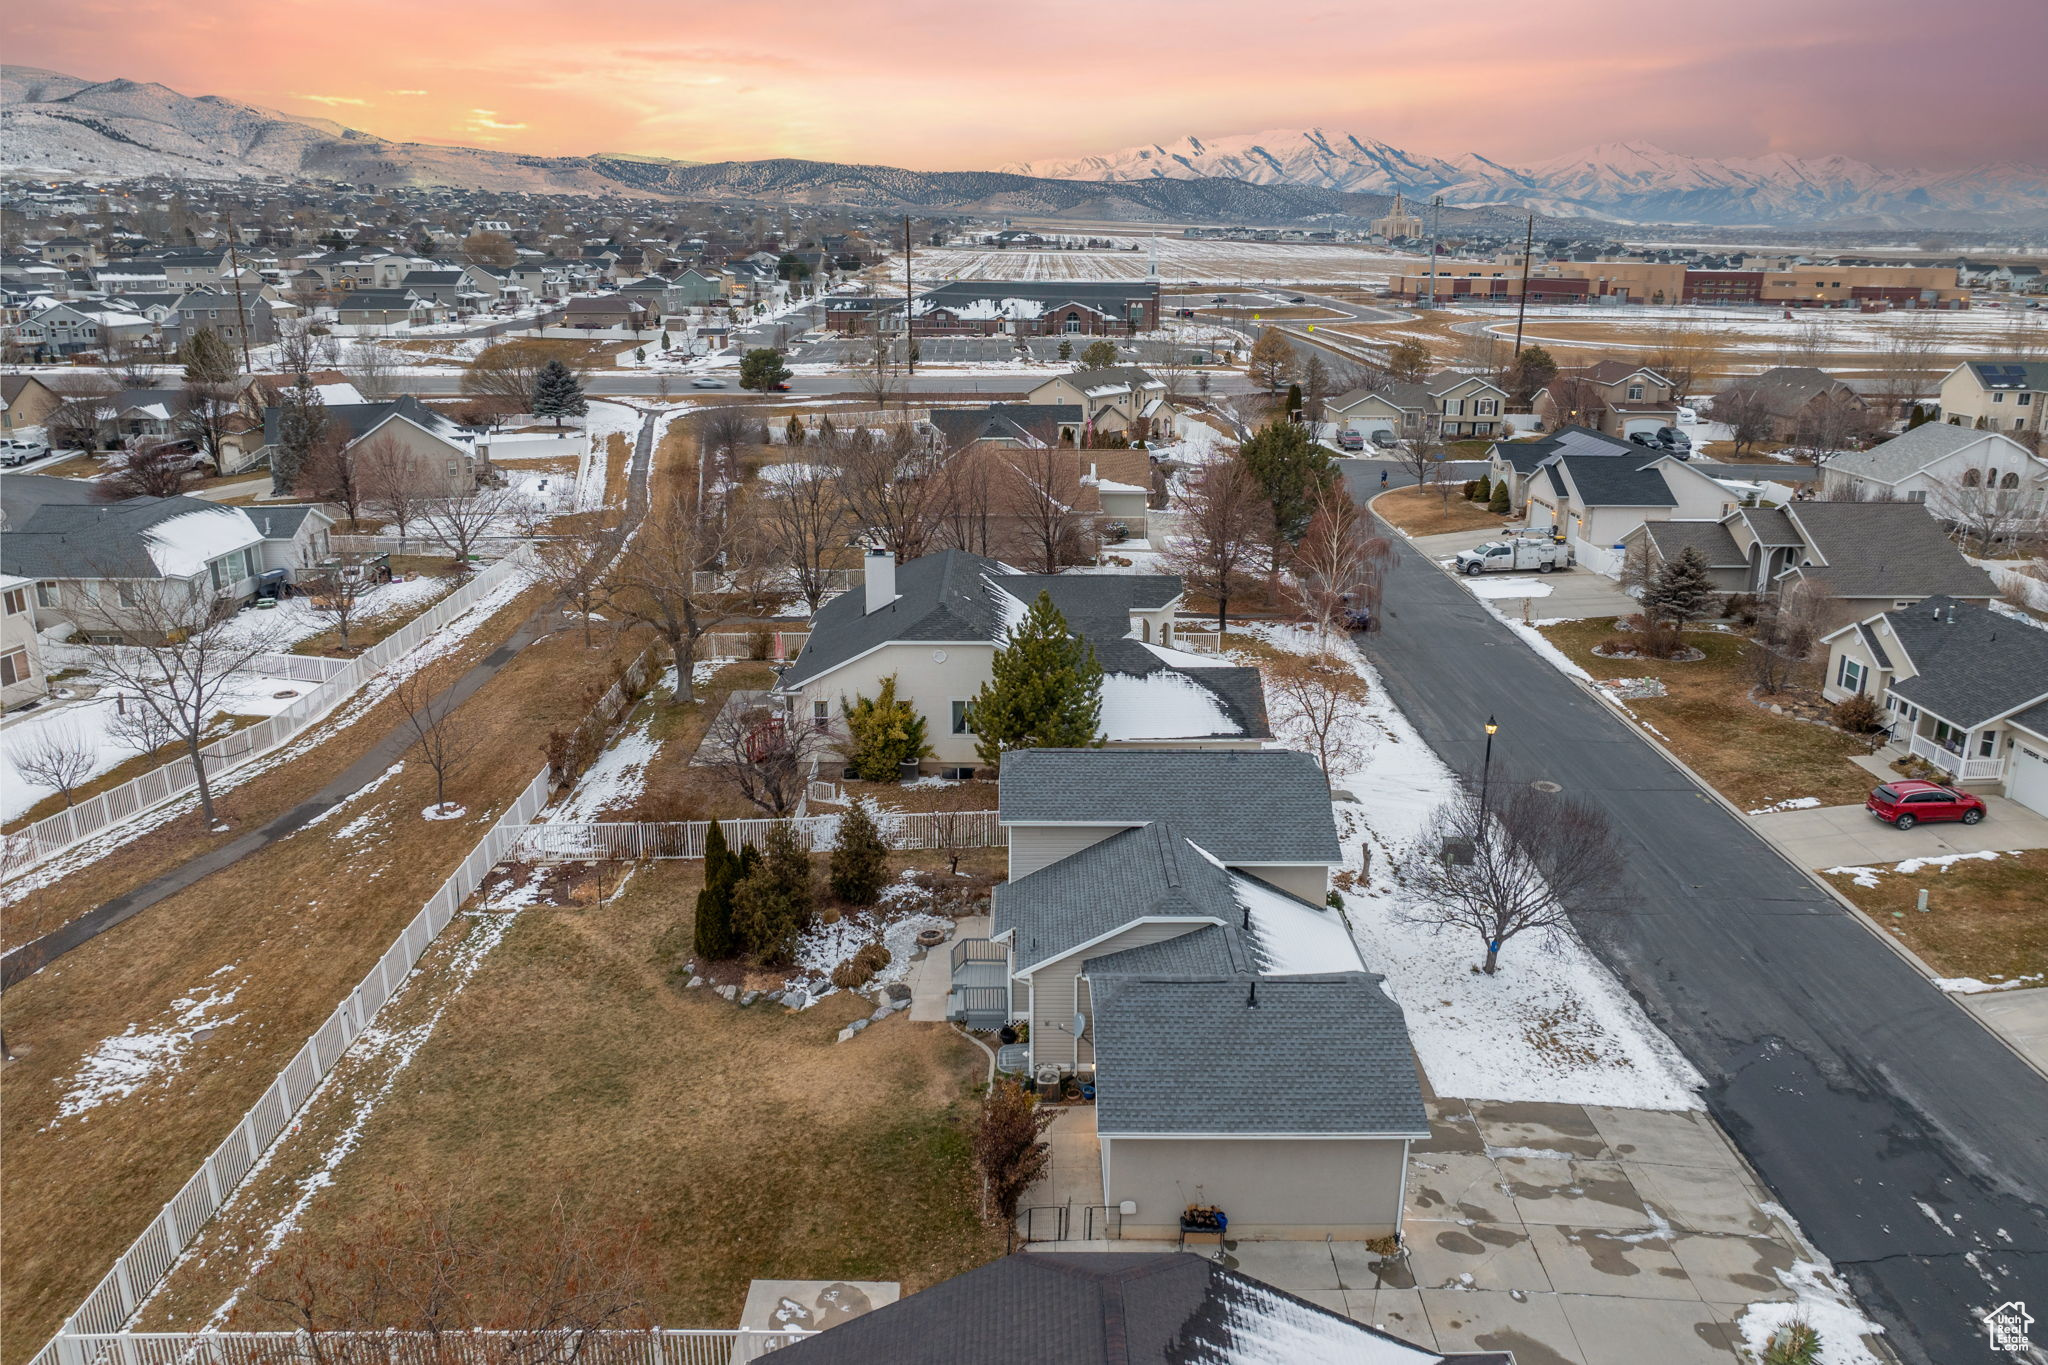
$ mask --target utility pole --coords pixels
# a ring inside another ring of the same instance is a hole
[[[228,236],[231,285],[234,291],[238,325],[244,360],[244,375],[253,374],[246,310],[238,261],[237,240],[231,214],[223,214],[223,220]]]
[[[1518,302],[1518,313],[1513,356],[1518,359],[1523,349],[1523,333],[1527,302],[1527,288],[1530,276],[1533,241],[1533,211],[1528,218],[1528,225],[1525,237],[1525,247],[1521,278],[1521,286]]]
[[[903,216],[903,231],[905,262],[906,367],[908,378],[914,378],[916,355],[914,334],[912,260],[912,250],[910,234],[910,220],[907,214]]]
[[[1440,210],[1444,200],[1440,194],[1433,197],[1431,209],[1429,249],[1430,253],[1430,267],[1426,306],[1433,309],[1436,305],[1436,289],[1438,269],[1438,241],[1440,222]]]

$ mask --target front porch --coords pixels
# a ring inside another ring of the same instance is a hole
[[[1995,783],[2004,779],[2004,730],[1996,725],[1970,729],[1951,725],[1888,691],[1884,700],[1886,712],[1893,722],[1887,747],[1926,760],[1957,783]]]

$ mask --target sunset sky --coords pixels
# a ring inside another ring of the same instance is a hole
[[[701,7],[625,0],[588,8],[534,0],[316,4],[301,0],[73,0],[14,10],[7,60],[97,80],[121,76],[331,119],[389,137],[558,154],[622,151],[705,161],[786,155],[935,169],[985,169],[1009,160],[1107,151],[1146,142],[1321,124],[1436,156],[1472,151],[1518,165],[1625,138],[1709,156],[1844,154],[1887,166],[1950,167],[2013,159],[2048,165],[2048,0],[1983,0],[1962,9],[1932,0],[1725,0],[1711,5],[1569,0],[1547,5],[1470,0],[1452,7],[1311,1],[1310,7],[1258,6],[1239,0],[1021,0],[999,5],[918,0]]]

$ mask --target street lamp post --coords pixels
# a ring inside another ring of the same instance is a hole
[[[1499,728],[1494,716],[1490,714],[1484,728],[1486,736],[1482,773],[1481,801],[1479,811],[1482,822],[1487,809],[1490,781],[1490,768],[1491,750],[1494,736]]]

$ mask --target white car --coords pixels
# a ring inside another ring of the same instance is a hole
[[[1699,420],[1697,410],[1689,406],[1680,405],[1675,408],[1675,417],[1678,422],[1686,424],[1697,424]]]
[[[17,467],[48,455],[51,449],[43,442],[22,439],[10,439],[0,443],[0,463],[8,467]]]
[[[701,389],[722,389],[727,386],[724,380],[708,375],[704,375],[691,379],[691,387]]]

